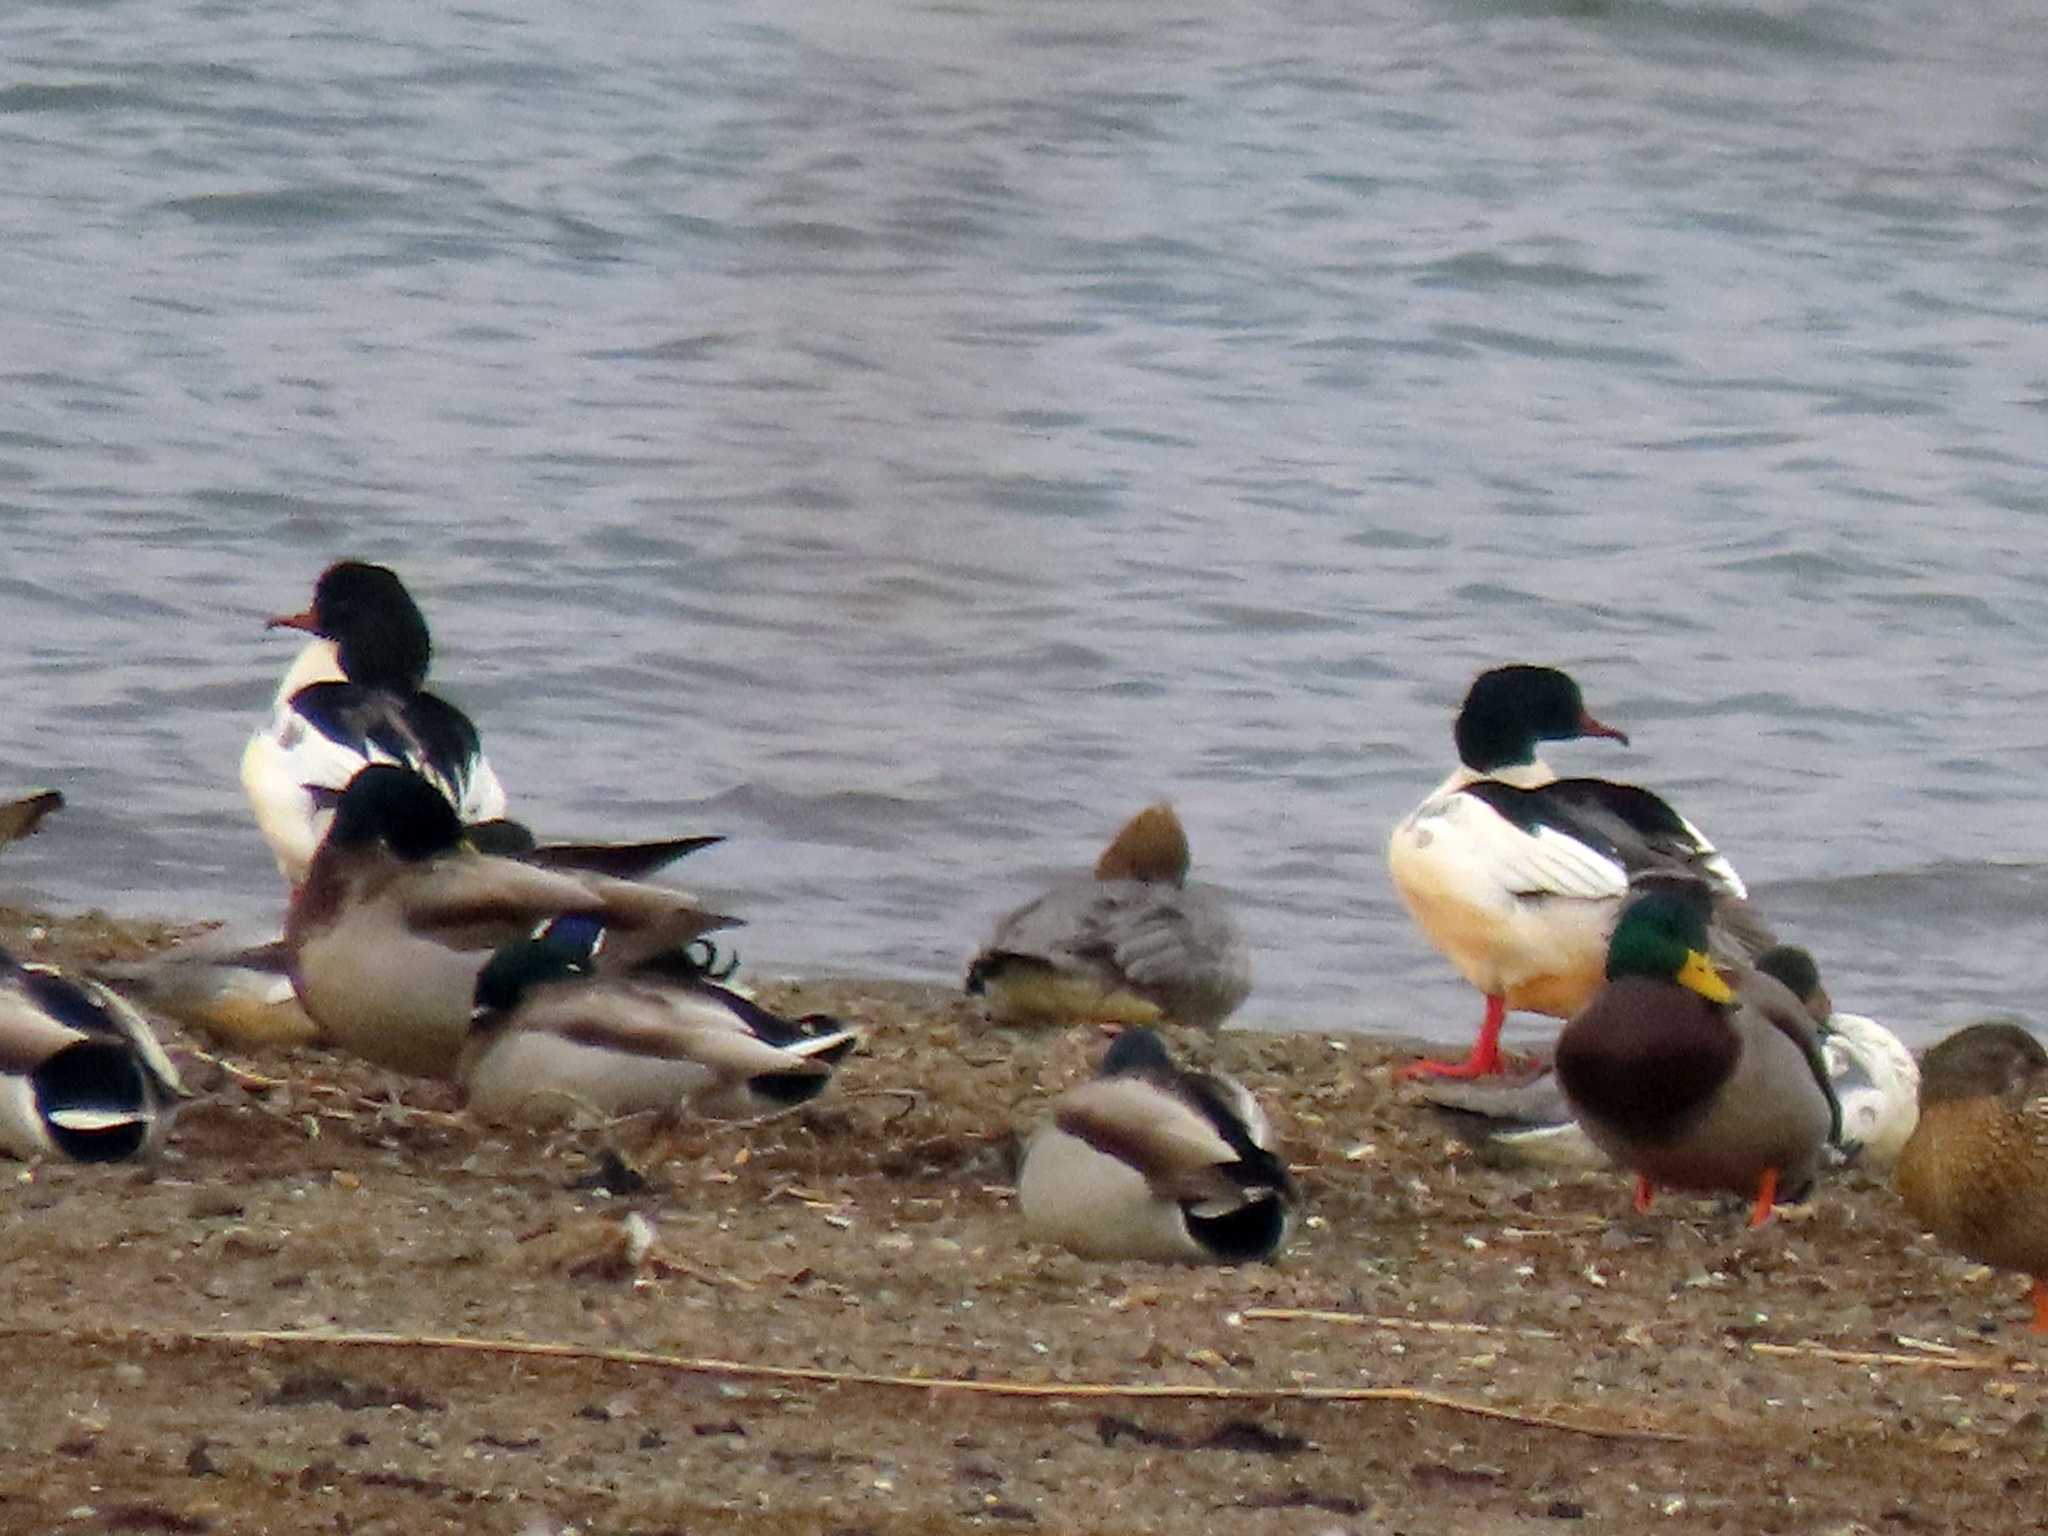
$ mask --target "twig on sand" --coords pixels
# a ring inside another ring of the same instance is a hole
[[[1240,1387],[1206,1384],[1144,1383],[1068,1383],[888,1374],[760,1364],[713,1358],[675,1356],[621,1348],[529,1340],[343,1331],[43,1328],[0,1326],[0,1336],[62,1341],[95,1346],[126,1344],[158,1348],[198,1347],[409,1350],[608,1363],[690,1374],[780,1383],[910,1390],[1020,1399],[1101,1399],[1330,1404],[1376,1402],[1416,1404],[1474,1417],[1602,1439],[1686,1442],[1695,1437],[1653,1428],[1579,1421],[1511,1410],[1412,1387]]]
[[[1965,1371],[2030,1373],[2040,1368],[2031,1362],[1984,1356],[1969,1356],[1958,1354],[1913,1354],[1851,1350],[1811,1342],[1789,1345],[1752,1340],[1747,1346],[1753,1353],[1778,1358],[1800,1357],[1821,1359],[1836,1363],[1865,1366],[1897,1366]]]
[[[1531,1327],[1500,1327],[1470,1322],[1408,1318],[1309,1308],[1244,1308],[1230,1315],[1242,1322],[1291,1321],[1433,1333],[1517,1337],[1546,1340],[1558,1340],[1563,1336],[1555,1331]]]

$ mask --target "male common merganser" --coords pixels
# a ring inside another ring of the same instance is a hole
[[[1779,980],[1801,999],[1821,1029],[1822,1052],[1842,1116],[1840,1140],[1832,1155],[1842,1163],[1885,1173],[1895,1164],[1918,1116],[1919,1066],[1895,1033],[1870,1018],[1834,1010],[1809,952],[1787,944],[1759,955],[1754,968]],[[1577,1123],[1552,1070],[1524,1079],[1428,1079],[1417,1085],[1421,1097],[1445,1114],[1457,1135],[1497,1164],[1558,1169],[1596,1169],[1612,1166]]]
[[[0,950],[0,1145],[22,1159],[53,1155],[81,1162],[115,1161],[151,1154],[165,1137],[186,1091],[147,1022],[120,995],[94,981],[68,976],[47,965],[21,962]]]
[[[2034,1332],[2048,1334],[2048,1050],[2027,1030],[2006,1021],[1968,1025],[1931,1048],[1921,1061],[1921,1117],[1898,1162],[1893,1182],[1914,1220],[1972,1260],[2030,1276]]]
[[[685,892],[596,874],[554,870],[471,847],[452,806],[434,786],[406,767],[375,763],[359,772],[341,795],[333,822],[289,908],[284,937],[299,998],[328,1041],[378,1064],[418,1075],[452,1077],[469,1034],[478,976],[493,952],[568,914],[597,921],[607,934],[601,970],[625,969],[688,945],[700,935],[738,920],[707,910]]]
[[[1561,1031],[1556,1050],[1556,1077],[1587,1136],[1615,1162],[1637,1174],[1636,1208],[1646,1211],[1655,1185],[1753,1195],[1752,1226],[1766,1222],[1779,1198],[1796,1199],[1812,1184],[1828,1142],[1840,1139],[1840,1111],[1831,1087],[1814,1018],[1805,1004],[1775,977],[1749,969],[1725,979],[1706,956],[1709,898],[1703,887],[1694,898],[1664,889],[1639,896],[1622,909],[1610,944],[1604,986]]]
[[[475,1014],[459,1068],[469,1111],[493,1122],[538,1124],[558,1123],[580,1107],[610,1117],[649,1111],[671,1119],[687,1113],[723,1120],[755,1120],[782,1113],[815,1099],[830,1083],[835,1065],[854,1048],[860,1033],[824,1015],[785,1020],[693,969],[640,970],[612,979],[596,975],[595,953],[603,930],[586,924],[582,943],[553,934],[508,945],[496,952],[477,977]]]
[[[1214,1028],[1239,1006],[1250,990],[1250,951],[1219,890],[1187,881],[1191,857],[1184,829],[1169,804],[1158,804],[1140,812],[1122,827],[1089,873],[1071,876],[1001,919],[966,974],[966,992],[983,997],[989,1016],[999,1023],[1057,1025],[1081,1021],[1147,1023],[1162,1020]]]
[[[1417,1062],[1399,1074],[1476,1077],[1502,1071],[1498,1039],[1510,1007],[1570,1018],[1600,987],[1609,933],[1632,881],[1651,872],[1704,878],[1722,901],[1716,920],[1751,954],[1772,940],[1742,910],[1747,890],[1731,866],[1695,827],[1651,791],[1598,778],[1559,778],[1537,755],[1538,742],[1596,736],[1628,743],[1626,734],[1591,717],[1573,678],[1553,668],[1515,664],[1481,673],[1470,688],[1455,724],[1459,768],[1393,829],[1387,858],[1397,892],[1427,936],[1486,997],[1486,1015],[1471,1052],[1463,1063]]]
[[[1269,1258],[1288,1239],[1298,1213],[1299,1196],[1261,1110],[1243,1086],[1226,1077],[1178,1069],[1157,1035],[1142,1026],[1121,1032],[1105,1055],[1097,1076],[1061,1095],[1050,1119],[1027,1143],[1018,1178],[1018,1197],[1028,1236],[1060,1245],[1086,1258],[1238,1263]]]
[[[302,880],[331,818],[332,798],[369,762],[402,763],[427,780],[455,806],[463,823],[489,822],[505,816],[507,796],[482,751],[477,729],[462,711],[425,689],[431,657],[431,637],[422,613],[398,576],[387,567],[342,560],[320,575],[308,611],[270,619],[270,626],[304,630],[315,637],[296,658],[279,689],[271,722],[252,737],[242,759],[241,778],[259,826],[290,885]]]

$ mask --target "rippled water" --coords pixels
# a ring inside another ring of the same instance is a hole
[[[1583,743],[1558,759],[1665,789],[1730,852],[1781,925],[1819,950],[1837,998],[1925,1033],[1981,1009],[2029,1009],[2044,975],[2043,536],[2048,503],[2048,37],[2029,6],[1313,1],[1227,8],[1175,0],[835,0],[542,9],[60,2],[0,9],[0,512],[6,532],[0,784],[57,783],[73,808],[0,871],[9,887],[64,904],[274,921],[278,888],[233,776],[291,646],[259,628],[342,552],[397,564],[435,622],[440,685],[479,719],[519,813],[558,835],[729,831],[692,882],[749,914],[748,959],[808,970],[952,977],[994,915],[1161,793],[1179,802],[1206,874],[1240,892],[1260,967],[1248,1020],[1464,1035],[1478,1005],[1398,911],[1380,857],[1387,827],[1448,768],[1448,713],[1477,667],[1513,657],[1564,661],[1637,746]]]

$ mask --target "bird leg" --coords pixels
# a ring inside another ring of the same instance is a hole
[[[1648,1175],[1639,1173],[1636,1178],[1633,1201],[1635,1211],[1640,1214],[1646,1214],[1651,1210],[1654,1194],[1654,1187]]]
[[[1767,1166],[1760,1175],[1756,1197],[1748,1224],[1752,1229],[1762,1227],[1770,1221],[1776,1201],[1779,1178],[1779,1169]]]
[[[2048,1277],[2036,1276],[2032,1282],[2031,1295],[2034,1308],[2034,1317],[2031,1330],[2037,1333],[2048,1333]]]
[[[1487,995],[1485,1015],[1480,1031],[1467,1058],[1463,1062],[1418,1061],[1398,1069],[1394,1075],[1397,1081],[1419,1077],[1475,1078],[1501,1074],[1505,1069],[1498,1042],[1506,1017],[1505,998],[1499,995]]]

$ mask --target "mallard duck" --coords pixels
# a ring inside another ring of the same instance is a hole
[[[446,798],[420,775],[397,765],[375,764],[360,771],[340,797],[335,819],[288,911],[285,938],[299,1000],[329,1042],[371,1061],[416,1075],[452,1077],[468,1035],[477,977],[493,951],[569,914],[602,922],[607,940],[601,969],[622,971],[738,920],[707,910],[685,892],[600,875],[551,870],[475,850]]]
[[[1808,951],[1784,944],[1757,957],[1756,969],[1779,980],[1799,997],[1820,1028],[1822,1052],[1841,1113],[1841,1133],[1833,1155],[1841,1162],[1883,1171],[1891,1168],[1917,1117],[1918,1069],[1910,1052],[1893,1032],[1867,1017],[1835,1011]],[[1593,1170],[1611,1165],[1577,1123],[1554,1072],[1546,1069],[1526,1079],[1426,1079],[1415,1086],[1420,1097],[1444,1112],[1456,1134],[1500,1165]]]
[[[672,1117],[687,1113],[723,1120],[755,1120],[788,1111],[816,1098],[829,1084],[835,1067],[856,1045],[860,1033],[822,1014],[787,1021],[709,978],[701,966],[676,963],[673,955],[616,980],[596,976],[596,933],[586,940],[565,942],[558,932],[498,949],[477,977],[475,1014],[459,1070],[470,1112],[496,1122],[542,1124],[560,1120],[579,1107],[612,1116],[649,1111]]]
[[[1233,1079],[1178,1069],[1157,1034],[1143,1026],[1125,1029],[1107,1050],[1097,1075],[1056,1100],[1051,1120],[1032,1135],[1022,1157],[1017,1192],[1028,1235],[1090,1258],[1234,1263],[1270,1258],[1291,1233],[1300,1199],[1284,1162],[1274,1153],[1271,1129],[1252,1096]]]
[[[1893,1183],[1914,1219],[1945,1243],[1978,1262],[2030,1276],[2034,1331],[2048,1333],[2048,1049],[2016,1023],[1991,1022],[1967,1026],[1930,1049],[1921,1060],[1920,1118],[1898,1161]]]
[[[333,563],[320,575],[308,610],[270,619],[270,627],[299,629],[315,636],[290,667],[275,699],[272,721],[251,738],[242,761],[241,778],[261,830],[289,884],[302,880],[324,832],[331,808],[317,791],[339,791],[369,762],[402,763],[420,774],[455,805],[465,824],[503,818],[508,804],[501,783],[483,753],[478,732],[465,713],[425,688],[431,659],[431,637],[425,618],[400,578],[387,567],[350,560]]]
[[[289,952],[282,939],[242,946],[206,937],[135,960],[96,966],[95,973],[155,1011],[211,1038],[239,1045],[297,1045],[312,1042],[319,1033],[299,1002],[291,977]]]
[[[1392,832],[1387,856],[1396,891],[1428,938],[1487,998],[1484,1019],[1471,1051],[1462,1063],[1418,1061],[1400,1075],[1478,1077],[1504,1070],[1498,1042],[1508,1009],[1524,1009],[1569,1019],[1599,989],[1609,933],[1632,881],[1648,873],[1673,873],[1705,880],[1721,900],[1717,924],[1752,955],[1773,941],[1742,909],[1748,893],[1737,873],[1698,829],[1647,789],[1595,778],[1559,779],[1536,753],[1539,742],[1594,736],[1628,743],[1627,735],[1590,715],[1575,680],[1554,668],[1518,665],[1483,672],[1471,686],[1454,726],[1460,766]]]
[[[966,991],[982,997],[989,1016],[999,1023],[1057,1025],[1081,1021],[1150,1023],[1164,1019],[1213,1029],[1241,1004],[1250,989],[1249,948],[1217,888],[1187,882],[1191,857],[1185,833],[1171,806],[1160,803],[1140,812],[1122,827],[1089,872],[1064,879],[1041,896],[1003,917],[967,972]]]
[[[1560,1034],[1555,1057],[1557,1079],[1589,1139],[1614,1161],[1637,1174],[1636,1207],[1646,1211],[1655,1185],[1753,1194],[1752,1226],[1766,1222],[1779,1197],[1799,1199],[1817,1174],[1825,1145],[1839,1137],[1840,1119],[1812,1015],[1796,996],[1774,977],[1752,970],[1735,973],[1732,985],[1706,957],[1709,898],[1703,888],[1695,901],[1676,891],[1647,892],[1623,908],[1610,945],[1604,986]]]
[[[142,1016],[111,989],[40,964],[22,962],[0,950],[0,1142],[17,1157],[59,1156],[78,1162],[116,1161],[152,1153],[160,1145],[185,1094],[175,1069]]]
[[[58,790],[35,791],[0,803],[0,845],[22,839],[36,832],[45,818],[64,804],[64,798]]]

